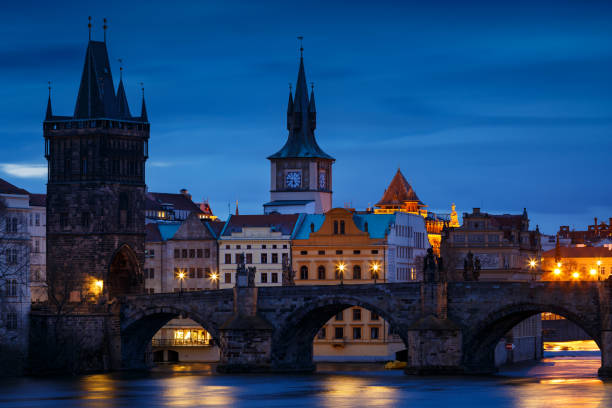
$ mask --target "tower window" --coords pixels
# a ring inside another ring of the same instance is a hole
[[[81,223],[82,227],[87,228],[89,227],[90,223],[90,213],[88,212],[83,212],[81,216]]]
[[[345,234],[345,222],[346,221],[342,220],[340,222],[340,234]]]
[[[334,234],[338,234],[338,222],[339,221],[335,220],[333,226],[333,232]]]

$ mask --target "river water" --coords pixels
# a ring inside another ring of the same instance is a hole
[[[4,379],[0,385],[0,407],[187,407],[198,406],[209,407],[226,406],[249,407],[393,407],[397,406],[418,407],[581,407],[612,407],[612,382],[601,381],[596,374],[600,364],[599,352],[583,347],[549,346],[544,359],[538,363],[505,368],[498,375],[475,377],[439,377],[421,378],[405,376],[401,370],[384,370],[381,365],[335,364],[319,364],[316,373],[304,375],[216,375],[213,364],[179,364],[159,366],[148,372],[100,374],[72,377]]]

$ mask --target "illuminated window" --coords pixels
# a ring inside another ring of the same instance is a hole
[[[306,266],[302,266],[300,269],[300,279],[303,280],[307,280],[308,278],[308,267]]]

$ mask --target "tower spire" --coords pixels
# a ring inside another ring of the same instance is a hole
[[[148,122],[148,118],[145,101],[144,89],[144,85],[141,81],[140,85],[141,85],[142,96],[142,100],[141,115],[140,117],[141,121],[146,122]]]
[[[123,67],[120,65],[120,79],[118,87],[116,96],[117,100],[117,107],[118,113],[121,118],[130,118],[131,116],[129,109],[129,105],[127,101],[126,93],[124,87],[122,76]],[[122,59],[118,59],[119,62],[122,63]]]
[[[294,106],[292,94],[292,85],[293,84],[289,83],[289,95],[287,111],[287,130],[290,130],[292,125],[292,121],[293,111]]]
[[[52,114],[51,94],[51,81],[48,81],[48,102],[46,110],[45,120],[51,120],[53,115]]]

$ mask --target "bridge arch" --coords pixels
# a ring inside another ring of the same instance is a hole
[[[219,334],[217,325],[211,317],[213,316],[203,315],[194,311],[172,306],[162,306],[158,307],[150,307],[139,310],[122,319],[121,330],[121,359],[123,368],[133,368],[138,369],[148,367],[151,362],[150,347],[152,338],[155,334],[159,330],[171,320],[178,317],[188,318],[196,322],[210,334],[214,341],[215,345],[219,346]]]
[[[313,362],[313,341],[318,331],[333,317],[340,312],[348,308],[357,306],[376,313],[390,325],[407,346],[407,325],[397,319],[388,306],[390,302],[388,298],[383,300],[381,304],[364,300],[365,297],[347,294],[336,294],[323,297],[317,297],[307,301],[302,306],[291,312],[275,331],[272,340],[272,364],[275,369],[282,370],[312,370],[316,367]]]
[[[483,319],[475,324],[471,322],[471,327],[464,327],[463,338],[463,366],[470,372],[495,372],[495,348],[501,338],[515,326],[526,319],[535,315],[548,312],[564,317],[584,330],[596,343],[601,350],[601,339],[599,326],[595,316],[590,317],[582,315],[577,312],[563,306],[551,304],[529,303],[519,303],[502,307],[490,313]]]

